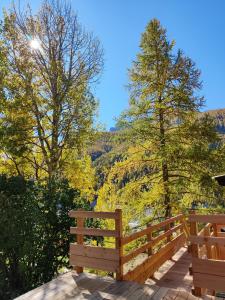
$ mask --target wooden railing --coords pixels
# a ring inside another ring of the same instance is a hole
[[[196,296],[200,296],[203,294],[209,293],[215,294],[216,291],[223,292],[225,291],[225,234],[221,232],[221,228],[225,227],[225,215],[197,215],[192,211],[189,217],[190,227],[190,235],[192,262],[192,268],[193,282],[194,288],[193,292]],[[199,225],[201,225],[204,224],[203,228],[199,232]]]
[[[70,227],[70,234],[77,234],[77,244],[74,243],[70,244],[70,265],[75,266],[76,271],[79,273],[83,272],[83,267],[86,267],[101,270],[112,272],[116,272],[116,278],[121,281],[122,275],[120,259],[122,255],[121,249],[122,227],[122,212],[119,208],[113,212],[101,212],[85,211],[81,210],[77,211],[70,211],[69,216],[77,219],[77,227]],[[115,248],[93,247],[95,246],[84,245],[84,235],[90,236],[113,237],[115,238]],[[85,220],[88,218],[113,219],[115,220],[115,230],[108,230],[92,228],[84,228]]]
[[[70,244],[70,264],[75,267],[78,273],[83,272],[83,267],[92,268],[116,273],[116,280],[129,280],[143,283],[148,278],[167,260],[171,258],[174,254],[184,243],[186,239],[185,232],[188,236],[188,230],[183,215],[179,215],[166,220],[158,224],[150,225],[145,229],[141,231],[133,233],[131,235],[122,237],[122,211],[118,208],[115,212],[71,211],[69,216],[77,219],[77,227],[71,227],[70,232],[77,235],[77,243]],[[115,237],[115,248],[110,248],[96,247],[88,245],[84,245],[84,235],[92,236]],[[88,228],[84,228],[84,220],[88,218],[115,219],[115,230],[110,230]],[[132,270],[125,273],[124,268],[140,254],[145,253],[145,259]],[[129,243],[136,241],[141,238],[142,244],[130,252],[124,254],[126,248]]]
[[[140,283],[144,283],[147,278],[151,277],[154,273],[164,262],[172,257],[175,253],[184,243],[186,239],[184,231],[184,219],[182,215],[178,215],[178,216],[168,219],[160,223],[149,226],[145,229],[139,232],[134,233],[129,236],[122,239],[122,244],[123,246],[139,238],[146,236],[147,243],[143,244],[143,245],[122,257],[121,260],[122,264],[128,263],[140,254],[147,251],[148,255],[145,260],[141,262],[141,264],[137,266],[132,270],[127,272],[123,277],[124,280],[128,280],[135,281]]]

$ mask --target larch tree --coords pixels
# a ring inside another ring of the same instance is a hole
[[[121,127],[122,139],[127,132],[128,142],[127,150],[123,155],[123,159],[115,164],[108,175],[108,181],[100,191],[100,198],[108,198],[118,199],[118,203],[126,210],[127,205],[132,219],[139,210],[143,214],[143,210],[149,207],[161,215],[168,217],[185,194],[196,193],[196,185],[200,185],[204,177],[210,182],[210,174],[209,169],[214,170],[218,164],[216,152],[217,146],[209,147],[219,142],[214,123],[209,116],[205,115],[200,116],[199,112],[204,104],[204,99],[197,94],[201,88],[200,73],[192,60],[184,55],[181,50],[175,51],[175,42],[167,40],[166,31],[161,25],[159,21],[154,19],[147,25],[146,30],[142,35],[140,46],[140,52],[129,73],[130,77],[130,100],[129,107],[124,113],[119,123]]]
[[[7,156],[15,163],[19,171],[21,159],[29,163],[35,172],[35,178],[39,177],[41,172],[45,174],[50,178],[61,172],[68,161],[68,156],[72,150],[79,153],[85,144],[92,131],[97,102],[91,91],[92,84],[96,82],[102,69],[103,61],[103,52],[99,40],[90,33],[86,32],[79,22],[69,3],[59,0],[45,0],[38,12],[34,14],[29,7],[22,12],[14,6],[10,11],[5,12],[3,26],[0,38],[0,50],[5,53],[7,70],[1,82],[2,90],[5,94],[1,98],[1,142],[5,160]]]

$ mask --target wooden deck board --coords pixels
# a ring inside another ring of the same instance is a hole
[[[131,281],[116,281],[109,277],[99,277],[93,274],[84,273],[79,275],[74,271],[65,274],[58,277],[50,282],[35,289],[17,298],[17,300],[88,300],[104,300],[102,299],[111,300],[148,300],[146,299],[158,300],[162,299],[167,300],[194,300],[203,299],[205,298],[197,298],[191,294],[192,279],[188,273],[190,262],[190,257],[185,248],[181,248],[175,255],[172,260],[166,262],[155,274],[153,279],[148,279],[145,284],[142,285]],[[214,296],[206,299],[216,299]]]
[[[178,290],[182,290],[190,292],[192,287],[192,276],[189,275],[189,269],[191,261],[191,259],[190,255],[185,247],[183,247],[173,256],[172,260],[167,261],[159,270],[155,272],[154,277],[146,281],[146,284],[154,285],[158,285],[160,287],[166,287],[172,289]]]

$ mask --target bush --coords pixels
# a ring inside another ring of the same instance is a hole
[[[47,184],[43,184],[27,181],[21,177],[8,177],[2,174],[0,177],[0,206],[1,210],[0,227],[1,236],[0,241],[0,299],[11,299],[52,279],[63,268],[68,266],[68,254],[71,237],[69,233],[69,228],[75,221],[68,217],[68,210],[82,208],[90,210],[89,202],[81,198],[79,191],[70,188],[66,180],[51,181]],[[98,223],[89,220],[89,225],[96,227]]]

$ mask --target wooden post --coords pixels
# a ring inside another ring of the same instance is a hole
[[[147,240],[149,243],[152,239],[152,233],[151,231],[148,235],[147,233]],[[149,248],[148,249],[148,256],[151,256],[153,254],[152,249],[152,247],[151,247]],[[147,226],[149,229],[151,226],[151,224],[148,223]]]
[[[165,232],[170,230],[172,226],[171,227],[171,223],[169,223],[169,224],[165,226]],[[167,237],[166,241],[167,239],[167,243],[169,243],[170,242],[172,238],[171,234]]]
[[[78,219],[77,217],[77,228],[83,228],[84,226],[84,218],[79,217]],[[81,234],[77,234],[77,244],[82,245],[83,245],[84,239],[83,235]],[[83,267],[81,266],[76,266],[75,269],[78,274],[83,273]],[[83,211],[83,209],[78,209],[79,211]]]
[[[118,237],[116,237],[116,249],[120,250],[119,251],[119,269],[116,273],[116,280],[122,280],[123,278],[123,266],[121,262],[121,258],[123,255],[123,248],[121,243],[123,227],[122,229],[122,210],[120,209],[116,209],[115,211],[117,215],[117,217],[115,220],[115,229],[118,234]]]
[[[220,248],[216,243],[215,248],[216,255],[215,259],[220,259],[221,255],[220,254]],[[218,235],[217,224],[215,223],[213,223],[213,233],[216,238]]]
[[[207,245],[206,243],[206,247],[207,259],[212,259],[212,247],[211,245]],[[210,235],[210,226],[207,225],[209,224],[207,224],[204,229],[204,237],[210,237],[211,233]]]
[[[190,222],[190,235],[192,235],[197,236],[198,234],[198,229],[197,222]],[[199,255],[199,252],[198,245],[196,244],[191,244],[191,253],[192,257],[197,257],[198,259]],[[200,287],[196,287],[194,286],[193,294],[196,296],[201,296],[202,294],[202,289]],[[190,211],[190,214],[195,214],[195,211]]]
[[[190,232],[186,221],[185,216],[183,216],[182,221],[182,222],[184,226],[183,230],[187,238],[188,239],[190,235]]]
[[[206,247],[207,259],[212,259],[213,257],[212,251],[212,247],[211,245],[207,245],[206,243]],[[209,224],[207,224],[204,229],[204,237],[209,237],[211,236],[210,229],[211,225]],[[211,292],[213,297],[214,295],[215,297],[215,290],[213,290]]]

